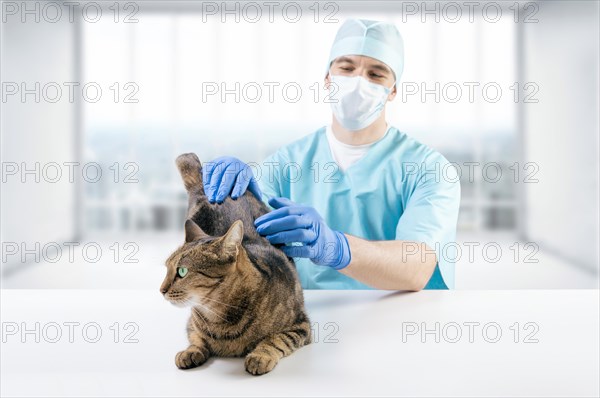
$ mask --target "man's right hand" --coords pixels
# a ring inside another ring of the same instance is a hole
[[[210,203],[222,203],[228,195],[233,199],[236,199],[242,196],[247,189],[255,195],[260,200],[262,200],[260,188],[253,175],[252,169],[246,164],[237,158],[228,156],[215,158],[213,161],[204,163],[202,168],[203,174],[203,184],[205,193]]]

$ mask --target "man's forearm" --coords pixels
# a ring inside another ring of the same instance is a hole
[[[351,252],[351,262],[347,267],[343,268],[340,272],[374,288],[386,290],[406,290],[417,291],[424,288],[433,273],[437,262],[435,253],[423,243],[404,241],[369,241],[346,234]]]

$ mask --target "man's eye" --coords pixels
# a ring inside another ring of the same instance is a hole
[[[342,67],[339,69],[346,71],[352,71],[352,68],[348,67]]]
[[[179,276],[182,278],[186,276],[188,272],[188,268],[184,267],[179,267],[177,271]]]
[[[371,73],[371,77],[378,78],[384,77],[381,75],[379,75],[375,73]]]

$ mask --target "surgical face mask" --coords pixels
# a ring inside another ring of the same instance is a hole
[[[343,127],[349,130],[354,131],[362,129],[373,123],[380,115],[384,108],[391,89],[379,84],[373,83],[360,76],[349,77],[330,74],[331,82],[336,85],[332,87],[331,102],[332,111],[336,118]]]

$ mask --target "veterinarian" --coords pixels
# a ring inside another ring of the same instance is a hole
[[[274,244],[285,243],[283,251],[295,258],[303,289],[383,289],[398,290],[445,289],[454,287],[453,252],[460,198],[460,185],[455,170],[442,155],[386,123],[385,104],[396,97],[398,81],[404,69],[403,39],[393,24],[375,21],[350,19],[341,26],[335,38],[328,61],[325,82],[336,102],[332,104],[332,123],[280,149],[263,162],[265,169],[256,180],[249,166],[234,157],[218,158],[203,167],[204,187],[210,201],[220,203],[229,195],[235,200],[248,189],[259,198],[266,197],[273,211],[257,219],[255,223],[258,232]]]

